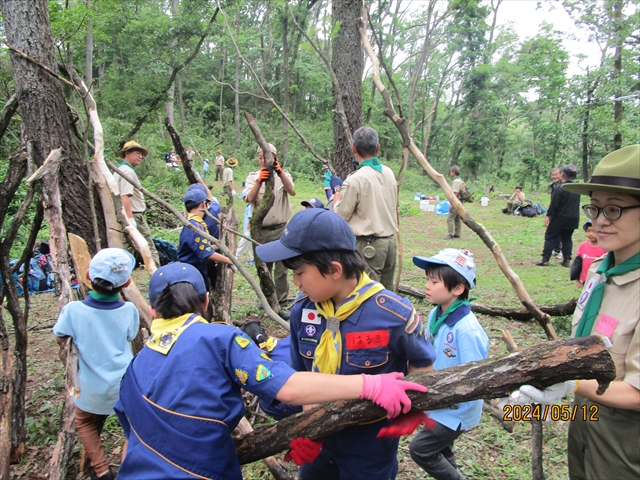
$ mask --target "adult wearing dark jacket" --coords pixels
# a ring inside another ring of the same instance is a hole
[[[558,188],[553,194],[551,200],[545,219],[546,232],[541,261],[535,264],[539,266],[548,266],[549,262],[554,246],[560,241],[562,244],[562,249],[563,259],[562,266],[569,267],[571,258],[572,246],[572,235],[574,230],[578,228],[579,224],[580,196],[564,189]],[[576,165],[570,164],[563,166],[561,173],[562,183],[570,183],[575,180],[577,173]]]

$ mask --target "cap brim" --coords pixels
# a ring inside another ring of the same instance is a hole
[[[425,257],[415,256],[413,258],[413,263],[418,267],[426,271],[426,267],[428,263],[443,265],[447,265],[447,263],[446,262],[429,257]]]
[[[281,261],[301,255],[301,252],[289,248],[282,244],[279,240],[258,246],[256,249],[257,256],[264,262],[272,262]]]
[[[299,205],[307,207],[313,207],[313,205],[311,205],[308,201],[304,201]]]
[[[617,186],[608,184],[588,183],[582,183],[578,184],[572,183],[568,183],[561,186],[564,190],[582,195],[588,196],[593,190],[602,190],[613,191],[630,195],[640,195],[640,190],[635,188],[629,187]]]

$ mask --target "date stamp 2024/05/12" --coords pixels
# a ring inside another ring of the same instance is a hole
[[[573,421],[579,419],[586,421],[598,421],[598,415],[599,407],[596,405],[545,405],[535,404],[533,405],[505,405],[503,408],[503,421],[526,421],[551,419],[553,421]]]

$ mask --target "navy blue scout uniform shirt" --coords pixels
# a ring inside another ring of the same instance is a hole
[[[209,285],[206,264],[208,257],[216,251],[206,238],[185,226],[180,233],[178,259],[180,262],[187,263],[197,268],[203,277],[206,285]],[[194,214],[189,214],[188,219],[190,223],[203,232],[209,233],[205,222],[198,216]]]
[[[414,367],[421,368],[430,366],[434,363],[436,355],[433,347],[426,337],[421,317],[414,309],[409,301],[387,290],[383,290],[365,301],[354,313],[339,323],[342,337],[342,356],[339,374],[379,374],[393,372],[407,373],[407,360]],[[298,297],[290,311],[291,341],[291,366],[298,371],[311,371],[315,350],[326,327],[326,319],[319,314],[313,302],[305,295]]]
[[[205,214],[204,221],[210,235],[217,239],[219,238],[219,223]],[[210,205],[208,210],[211,215],[218,219],[221,212],[220,205],[216,201],[212,201]]]
[[[115,409],[129,443],[126,457],[119,470],[118,477],[127,480],[170,478],[179,479],[210,478],[230,480],[242,480],[242,475],[231,436],[232,432],[246,412],[242,398],[241,388],[248,390],[271,404],[284,384],[294,372],[288,365],[280,362],[273,362],[239,329],[227,325],[195,323],[182,332],[166,356],[145,346],[130,365],[124,377],[119,399]]]

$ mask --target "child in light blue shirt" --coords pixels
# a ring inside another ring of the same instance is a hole
[[[117,248],[107,248],[98,252],[91,261],[87,275],[93,286],[86,300],[71,302],[63,308],[53,330],[57,343],[62,346],[69,336],[77,347],[79,356],[78,376],[80,383],[80,396],[74,399],[76,428],[92,465],[92,478],[107,480],[115,478],[109,466],[100,437],[100,430],[107,416],[115,413],[113,409],[119,395],[120,381],[133,356],[130,342],[136,337],[139,327],[139,314],[134,304],[120,300],[119,292],[131,282],[131,273],[135,265],[134,257],[125,250]]]
[[[425,290],[427,300],[436,306],[429,316],[427,327],[429,337],[436,350],[435,371],[488,358],[489,339],[469,307],[468,294],[475,284],[476,268],[470,251],[448,248],[429,258],[414,256],[413,260],[414,264],[425,271],[427,278]],[[463,432],[477,425],[480,421],[482,410],[482,400],[460,403],[447,408],[427,412],[436,423],[433,428],[425,428],[415,436],[410,445],[410,453],[413,460],[431,476],[438,480],[458,480],[462,478],[458,471],[453,451],[453,443]]]

